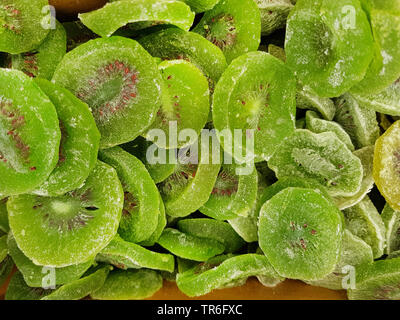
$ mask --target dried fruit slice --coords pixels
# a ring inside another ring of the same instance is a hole
[[[99,145],[100,135],[90,110],[86,104],[82,102],[67,90],[44,79],[39,78],[34,80],[40,88],[49,98],[54,105],[58,115],[61,132],[61,139],[58,164],[47,180],[34,191],[32,193],[44,196],[56,196],[61,195],[78,188],[83,184],[97,163],[97,156]]]
[[[8,254],[0,263],[0,286],[4,286],[3,285],[9,278],[14,268],[14,262],[10,256]]]
[[[281,278],[275,271],[265,256],[257,254],[246,254],[218,260],[220,261],[214,261],[218,259],[213,259],[177,275],[177,285],[182,292],[191,297],[204,295],[215,289],[225,288],[234,284],[236,285],[249,277],[261,275],[277,278]]]
[[[197,13],[201,13],[205,11],[211,10],[220,0],[181,0],[191,7],[194,12]]]
[[[386,229],[386,254],[390,255],[392,253],[400,250],[400,212],[392,209],[390,205],[386,204],[381,214],[382,220],[384,221]]]
[[[297,108],[303,109],[307,109],[315,111],[321,114],[325,120],[331,121],[334,117],[336,112],[336,108],[334,103],[331,99],[327,98],[320,97],[314,93],[311,92],[310,89],[303,86],[298,91],[296,97],[296,104]]]
[[[142,270],[127,270],[129,271],[118,270],[111,272],[104,284],[101,288],[91,294],[91,298],[99,300],[139,300],[151,297],[155,293],[163,286],[162,277],[156,272],[152,270],[140,269]]]
[[[373,171],[374,180],[381,193],[392,208],[396,210],[400,210],[400,138],[400,121],[396,121],[377,141],[375,147]]]
[[[319,193],[311,189],[297,188],[287,188],[276,195],[264,204],[260,211],[259,230],[259,245],[277,273],[284,277],[303,280],[319,280],[333,272],[340,256],[343,231],[342,215],[338,209],[328,200]]]
[[[20,71],[4,69],[0,69],[0,195],[5,196],[30,192],[46,180],[57,164],[60,139],[60,130],[56,110],[51,102],[32,80]]]
[[[102,150],[99,155],[101,160],[107,163],[115,168],[122,183],[124,190],[124,207],[122,212],[122,216],[118,232],[121,237],[125,240],[135,243],[143,241],[149,238],[157,228],[160,211],[159,206],[160,196],[156,186],[143,164],[137,158],[118,147]]]
[[[171,61],[165,61],[159,64],[159,70],[160,70],[164,81],[163,92],[163,102],[161,108],[158,110],[156,119],[150,127],[150,130],[144,134],[147,140],[153,141],[161,148],[181,148],[194,143],[195,141],[188,139],[182,142],[178,138],[179,133],[188,128],[192,129],[198,136],[206,124],[210,110],[209,97],[209,86],[207,80],[200,70],[191,63],[184,60],[173,60]],[[161,130],[165,133],[165,139],[155,139],[152,133],[152,129]]]
[[[226,220],[235,218],[239,216],[247,216],[255,204],[257,195],[257,188],[258,182],[257,171],[254,167],[249,169],[249,174],[242,175],[238,175],[236,170],[240,167],[236,165],[222,165],[212,192],[208,200],[199,210],[199,211],[208,216],[218,220]]]
[[[372,29],[374,40],[374,57],[363,80],[351,89],[352,92],[362,94],[377,94],[386,88],[394,81],[400,77],[400,35],[398,26],[400,25],[400,13],[398,10],[398,0],[363,0],[361,2],[368,15]]]
[[[359,237],[372,247],[373,253],[375,259],[379,258],[384,254],[384,250],[386,246],[386,236],[385,238],[386,231],[384,223],[380,215],[371,200],[366,196],[363,200],[354,206],[344,210],[343,213],[345,220],[346,228],[354,234]]]
[[[50,30],[44,23],[48,19],[47,10],[49,4],[47,0],[39,0],[35,1],[27,0],[2,0],[0,3],[0,51],[7,52],[13,54],[17,54],[30,51],[38,47],[41,42],[46,38]]]
[[[260,12],[254,0],[221,0],[213,9],[206,12],[199,23],[192,31],[198,33],[217,46],[224,52],[226,59],[228,63],[245,53],[258,50],[261,38],[261,19]]]
[[[26,52],[16,55],[11,56],[11,68],[23,71],[26,74],[31,77],[39,77],[51,80],[56,68],[66,53],[67,47],[67,43],[66,32],[62,24],[57,21],[56,28],[51,30],[45,40],[40,45],[40,46],[33,51]]]
[[[140,268],[146,268],[158,270],[163,270],[173,272],[174,270],[174,257],[169,254],[163,254],[146,249],[136,244],[125,241],[118,236],[116,236],[96,257],[96,261],[107,263],[124,270],[131,268],[139,269]]]
[[[44,280],[46,267],[35,265],[29,258],[28,259],[18,247],[13,235],[10,231],[7,240],[7,244],[9,252],[18,269],[22,274],[27,285],[31,287],[44,287]],[[90,267],[95,261],[91,260],[87,262],[62,268],[55,268],[51,275],[54,275],[54,285],[62,285],[79,279]]]
[[[25,255],[36,264],[54,267],[62,267],[85,262],[95,257],[111,240],[116,234],[121,216],[123,204],[123,191],[115,170],[104,163],[99,162],[81,188],[70,192],[63,196],[50,198],[31,195],[22,195],[9,198],[7,204],[10,226],[18,246]]]
[[[54,290],[50,289],[36,288],[29,287],[26,283],[21,272],[16,271],[12,277],[8,286],[7,291],[5,296],[5,300],[38,300],[54,291]]]
[[[331,196],[352,196],[360,190],[363,174],[363,169],[360,159],[351,153],[344,143],[338,139],[334,133],[328,132],[319,134],[315,134],[307,130],[298,129],[292,136],[283,141],[279,148],[269,162],[270,168],[275,171],[278,178],[292,176],[313,179],[325,187]]]
[[[63,27],[65,28],[67,36],[67,50],[68,52],[74,49],[80,45],[94,39],[99,37],[86,27],[79,21],[73,21],[71,22],[65,22],[63,23]]]
[[[120,37],[112,37],[92,40],[67,53],[55,71],[53,81],[69,90],[92,108],[92,112],[102,136],[100,144],[102,149],[131,141],[145,131],[154,120],[161,103],[161,77],[154,59],[135,41]]]
[[[9,229],[8,214],[6,205],[8,198],[5,198],[0,200],[0,231],[7,233],[9,232]]]
[[[346,131],[341,127],[341,125],[333,121],[329,121],[319,118],[316,112],[312,111],[308,111],[306,114],[306,128],[315,133],[331,132],[335,133],[338,138],[347,146],[349,150],[354,151],[355,149],[350,137]]]
[[[257,5],[260,10],[261,16],[261,35],[266,36],[277,30],[285,27],[287,18],[293,6],[290,0],[255,0]]]
[[[363,105],[360,105],[352,95],[348,93],[336,100],[336,114],[334,120],[344,128],[352,140],[354,145],[357,149],[375,144],[375,142],[380,135],[379,125],[378,124],[375,111],[367,108]]]
[[[358,0],[339,0],[335,1],[325,0],[300,0],[288,16],[285,46],[288,66],[293,69],[301,82],[323,97],[338,97],[362,80],[368,68],[373,56],[373,40],[369,23],[367,17]]]
[[[225,251],[225,246],[220,242],[214,239],[195,236],[185,233],[179,231],[175,229],[170,228],[166,228],[163,232],[157,243],[175,255],[182,258],[191,260],[196,261],[205,261]]]
[[[213,219],[201,218],[197,218],[195,219],[186,219],[178,221],[177,227],[181,232],[198,237],[202,237],[216,240],[222,243],[225,247],[225,252],[228,253],[236,252],[238,250],[244,245],[244,242],[227,222],[219,221]]]
[[[356,268],[356,288],[347,290],[349,300],[398,300],[400,295],[399,286],[398,286],[400,279],[400,258],[392,258],[394,259],[378,260],[373,263],[363,264]]]
[[[348,273],[348,267],[356,267],[359,265],[373,262],[373,253],[371,247],[365,242],[360,238],[356,236],[346,229],[344,232],[343,239],[341,255],[334,271],[323,279],[315,281],[305,281],[310,285],[322,287],[334,290],[340,290],[344,289],[343,284],[343,279],[347,274],[346,269]]]
[[[103,37],[109,37],[120,28],[130,23],[149,22],[159,24],[163,23],[175,25],[185,30],[189,30],[193,23],[194,19],[194,14],[186,4],[177,0],[124,0],[122,1],[117,1],[107,4],[103,7],[97,10],[86,13],[79,14],[79,18],[84,25],[97,34]]]
[[[235,59],[229,66],[217,84],[213,98],[213,107],[212,112],[214,124],[218,134],[220,142],[226,152],[234,156],[241,163],[244,154],[259,161],[269,159],[278,147],[279,143],[286,137],[292,134],[295,128],[295,102],[296,86],[294,77],[290,70],[278,59],[264,52],[252,52]],[[235,147],[234,151],[225,138],[226,133],[230,133],[232,141],[236,130],[241,130],[242,136],[242,143]],[[249,137],[254,137],[254,149],[252,144],[247,142]]]

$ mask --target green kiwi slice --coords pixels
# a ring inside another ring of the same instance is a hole
[[[7,281],[13,270],[14,266],[14,262],[10,256],[8,255],[1,261],[0,262],[0,286],[4,286],[2,285]]]
[[[67,47],[67,41],[66,32],[62,24],[57,21],[55,29],[50,30],[48,35],[38,48],[32,51],[26,52],[16,55],[11,55],[11,68],[23,71],[26,74],[31,77],[39,77],[51,80],[57,65],[58,65],[66,53]]]
[[[358,157],[361,161],[363,169],[363,176],[360,189],[357,193],[349,197],[337,196],[333,197],[333,200],[339,208],[341,210],[351,207],[355,205],[361,201],[372,189],[374,185],[373,172],[374,145],[354,151],[353,154]]]
[[[48,34],[50,29],[42,25],[43,21],[47,20],[46,9],[49,5],[48,0],[38,0],[34,1],[30,0],[2,0],[0,3],[0,51],[14,54],[18,54],[24,52],[28,52],[38,47]]]
[[[7,244],[10,255],[15,263],[18,269],[22,274],[27,285],[31,287],[43,287],[43,278],[45,277],[45,273],[43,271],[45,267],[36,265],[24,255],[22,251],[18,247],[14,237],[10,231],[7,240]],[[94,261],[92,260],[81,264],[73,265],[67,267],[54,269],[54,277],[55,281],[54,285],[60,285],[68,283],[78,279],[90,268]]]
[[[384,221],[386,229],[386,248],[385,252],[389,255],[400,250],[400,238],[399,234],[400,224],[400,213],[397,211],[392,209],[389,204],[386,204],[381,214],[382,220]]]
[[[373,57],[373,39],[370,26],[367,17],[358,0],[339,0],[335,1],[325,0],[310,1],[306,0],[300,0],[288,16],[285,45],[288,66],[293,69],[301,82],[322,97],[337,97],[343,94],[363,79]],[[345,10],[351,7],[354,18],[354,22]]]
[[[45,296],[48,295],[54,291],[53,289],[47,289],[32,287],[30,287],[27,285],[21,272],[16,271],[13,275],[8,286],[5,297],[5,300],[39,300]]]
[[[374,40],[374,57],[363,80],[350,90],[355,93],[371,95],[372,94],[377,94],[383,90],[400,77],[400,35],[398,27],[400,23],[400,13],[397,9],[398,1],[394,0],[363,0],[362,3],[368,15],[372,29]]]
[[[244,246],[245,242],[243,240],[234,230],[227,222],[220,221],[212,219],[202,218],[195,218],[193,219],[186,219],[178,221],[177,228],[182,232],[190,235],[212,239],[214,239],[222,243],[225,247],[225,253],[231,253],[235,252]]]
[[[129,268],[145,268],[159,270],[164,270],[169,272],[173,272],[175,267],[174,264],[174,257],[169,254],[164,254],[151,251],[133,243],[125,241],[117,235],[96,257],[96,261],[111,264],[118,268],[125,270]]]
[[[343,283],[342,285],[343,278],[346,274],[343,271],[343,267],[349,266],[353,267],[357,267],[359,265],[373,262],[373,253],[371,247],[365,242],[360,238],[351,233],[349,230],[345,229],[343,237],[342,249],[340,257],[335,269],[331,274],[320,280],[314,281],[305,281],[310,285],[322,287],[334,290],[343,290]]]
[[[287,188],[277,194],[264,204],[260,211],[259,228],[259,243],[260,247],[278,274],[286,278],[305,280],[318,280],[323,278],[333,271],[339,259],[343,233],[343,219],[340,211],[327,199],[318,192],[312,189],[298,188]]]
[[[317,112],[322,115],[324,119],[329,121],[333,120],[336,112],[336,108],[334,102],[328,98],[320,97],[314,93],[308,88],[303,86],[297,91],[296,100],[296,104],[297,108],[302,109],[312,110]]]
[[[216,181],[208,201],[198,210],[208,216],[218,220],[226,220],[235,218],[238,216],[247,216],[256,202],[258,181],[257,170],[253,167],[250,174],[242,175],[237,175],[236,169],[239,167],[235,165],[222,165]]]
[[[6,203],[7,203],[8,198],[5,198],[0,200],[0,231],[7,233],[9,232],[9,228],[8,215]]]
[[[312,111],[307,111],[306,116],[306,128],[315,133],[330,132],[335,133],[338,138],[347,146],[349,150],[354,151],[355,148],[348,133],[341,126],[341,125],[333,121],[329,121],[319,118],[316,112]]]
[[[261,35],[266,36],[277,30],[285,27],[287,18],[293,6],[290,0],[255,0],[257,5],[260,10],[261,16]]]
[[[144,134],[148,140],[153,141],[161,148],[181,148],[194,143],[196,141],[173,141],[179,139],[170,138],[175,135],[178,138],[178,133],[188,128],[194,130],[198,136],[206,124],[210,110],[209,85],[207,79],[199,69],[191,63],[184,60],[174,60],[170,61],[165,61],[159,64],[159,69],[162,75],[164,81],[163,90],[163,102],[161,108],[158,110],[156,119],[150,127],[150,131]],[[155,139],[151,134],[154,129],[162,130],[166,134],[165,142],[160,139]]]
[[[258,162],[262,160],[268,160],[278,147],[279,143],[286,137],[291,135],[295,128],[295,105],[296,83],[292,72],[278,59],[264,52],[251,52],[236,59],[232,62],[224,73],[214,91],[212,112],[213,120],[221,144],[226,152],[232,154],[231,149],[223,137],[224,130],[229,130],[233,138],[236,130],[242,130],[242,144],[234,149],[233,155],[239,162],[243,154],[253,158]],[[254,137],[254,151],[251,144],[246,143],[249,137]]]
[[[98,37],[97,35],[90,30],[79,21],[73,21],[71,22],[65,22],[64,21],[63,26],[66,32],[67,38],[67,52],[68,52],[74,49],[80,45],[94,39]]]
[[[389,115],[394,116],[400,116],[400,78],[382,91],[376,94],[358,94],[354,93],[352,94],[355,99],[358,103],[366,108]]]
[[[195,13],[201,13],[212,9],[220,0],[179,0],[185,2],[186,4],[190,6]]]
[[[335,101],[336,108],[336,112],[334,120],[344,128],[351,138],[356,149],[375,144],[376,140],[379,138],[380,134],[379,126],[376,117],[376,112],[363,105],[359,104],[355,98],[351,94],[347,93]]]
[[[49,98],[54,105],[58,115],[61,132],[61,139],[58,164],[45,183],[39,186],[33,193],[44,196],[56,196],[64,194],[80,187],[84,182],[97,163],[97,156],[100,139],[100,134],[97,128],[92,114],[88,106],[77,98],[67,90],[47,80],[38,78],[34,80],[40,88]]]
[[[200,21],[192,31],[198,33],[217,46],[224,52],[228,64],[234,59],[248,52],[255,51],[258,49],[261,38],[261,19],[260,12],[254,0],[220,0],[213,9],[206,12]]]
[[[86,262],[96,256],[111,240],[117,232],[123,206],[123,190],[115,170],[106,164],[98,162],[96,166],[82,187],[62,196],[49,198],[32,195],[22,195],[10,197],[7,203],[10,226],[18,246],[23,253],[35,264],[53,267],[63,267]]]
[[[238,285],[239,279],[245,281],[248,277],[262,275],[277,278],[281,278],[275,271],[265,256],[258,254],[246,254],[227,258],[217,257],[177,275],[177,285],[181,291],[190,297],[205,295],[215,289],[219,289]]]
[[[346,209],[343,212],[345,219],[346,228],[354,234],[362,239],[372,247],[373,253],[375,259],[380,258],[384,253],[386,245],[386,228],[381,216],[368,196],[366,196],[363,200],[354,206]]]
[[[221,151],[216,149],[214,145],[204,139],[198,139],[200,140],[188,148],[184,148],[179,151],[178,160],[178,164],[173,174],[161,183],[158,186],[165,205],[167,215],[174,217],[184,217],[194,212],[204,205],[208,200],[211,194],[220,170],[220,162],[215,161],[214,156]],[[204,151],[208,149],[208,154]]]
[[[121,270],[116,270],[110,273],[102,287],[91,294],[91,298],[98,300],[140,300],[151,297],[153,295],[162,288],[163,283],[161,275],[155,271],[144,269],[138,270],[129,270],[125,271]]]
[[[97,10],[86,13],[79,14],[79,18],[84,25],[97,34],[103,37],[110,37],[116,31],[129,23],[146,22],[152,22],[158,24],[165,23],[175,25],[185,30],[189,30],[193,23],[194,19],[194,15],[189,6],[182,2],[177,0],[124,0],[109,3]]]
[[[154,59],[135,41],[121,37],[112,37],[92,40],[76,48],[65,55],[54,74],[53,81],[69,90],[92,108],[92,112],[102,136],[100,144],[102,149],[131,141],[145,131],[154,120],[161,103],[161,77]]]
[[[154,182],[151,178],[144,165],[137,158],[118,147],[112,148],[100,151],[99,157],[103,161],[107,163],[115,168],[122,183],[124,191],[124,204],[121,221],[119,226],[118,233],[124,240],[136,243],[146,240],[153,234],[157,227],[160,213],[160,195]]]
[[[182,258],[202,262],[222,253],[225,251],[225,246],[220,242],[215,239],[195,236],[172,228],[165,228],[157,243],[175,255]]]
[[[292,136],[284,140],[269,162],[270,168],[275,171],[278,178],[293,176],[301,178],[308,178],[313,179],[325,187],[331,196],[352,196],[360,190],[363,174],[363,168],[360,159],[351,152],[343,142],[339,140],[335,134],[331,132],[327,132],[316,134],[308,130],[298,129]]]
[[[356,268],[356,289],[349,289],[347,293],[350,300],[398,300],[400,296],[399,286],[400,276],[400,258],[393,258],[391,259],[379,260],[372,263],[363,264]]]
[[[103,286],[112,267],[108,266],[103,266],[95,269],[93,273],[88,274],[80,279],[70,282],[58,288],[49,294],[41,298],[41,300],[79,300],[84,298],[88,296],[92,293],[98,290]]]
[[[44,182],[56,166],[58,159],[58,152],[61,135],[56,110],[54,106],[48,98],[29,77],[18,70],[0,69],[0,195],[4,196],[20,194],[30,192]]]
[[[268,48],[268,53],[284,62],[286,62],[286,54],[283,48],[280,47],[271,43],[270,45],[269,43],[267,50]]]

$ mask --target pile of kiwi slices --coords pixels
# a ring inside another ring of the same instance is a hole
[[[11,300],[144,299],[152,296],[163,287],[163,281],[174,281],[182,292],[191,297],[203,296],[213,290],[243,285],[249,277],[256,277],[263,286],[276,287],[287,278],[334,290],[347,290],[348,299],[400,299],[400,0],[109,0],[102,8],[79,14],[74,21],[58,21],[47,0],[0,0],[0,286],[10,279],[5,298]]]

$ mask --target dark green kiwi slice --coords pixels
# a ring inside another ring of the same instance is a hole
[[[228,63],[234,59],[245,53],[258,50],[261,38],[261,21],[260,12],[254,0],[221,0],[213,9],[206,12],[193,31],[203,36],[208,40],[220,48],[224,53]]]
[[[97,35],[90,30],[79,21],[73,21],[71,22],[65,22],[64,21],[63,26],[66,32],[67,38],[67,52],[71,51],[72,50],[82,44],[94,39],[98,37]]]
[[[56,28],[51,30],[45,40],[41,43],[39,47],[32,51],[26,52],[16,55],[11,55],[11,68],[23,71],[26,74],[31,77],[39,77],[51,80],[56,68],[66,53],[67,47],[67,39],[65,30],[62,24],[57,21]]]
[[[140,300],[151,297],[153,295],[162,288],[163,283],[161,275],[153,270],[142,269],[138,270],[115,270],[110,273],[102,287],[91,294],[91,298],[98,300]]]
[[[99,155],[101,160],[107,163],[115,168],[122,183],[124,191],[124,204],[121,221],[119,227],[118,232],[124,240],[136,243],[146,240],[153,234],[157,227],[160,213],[160,195],[154,182],[151,178],[144,165],[137,158],[118,147],[114,147],[106,150],[102,150]]]
[[[154,59],[135,41],[121,37],[112,37],[92,40],[76,48],[65,55],[55,72],[53,81],[66,88],[91,107],[95,119],[102,136],[100,144],[102,149],[131,141],[145,131],[155,119],[158,110],[161,104],[161,77]]]
[[[257,171],[254,166],[249,170],[249,174],[238,175],[237,170],[239,167],[235,165],[222,165],[216,181],[208,201],[198,210],[208,216],[218,220],[226,220],[235,218],[238,216],[247,216],[256,202],[258,180]]]
[[[322,97],[337,97],[343,94],[363,79],[373,56],[373,39],[370,26],[367,17],[358,0],[317,0],[313,1],[307,0],[299,0],[289,15],[287,23],[285,46],[288,66],[294,70],[299,80],[306,86],[310,88]]]
[[[165,61],[159,64],[159,69],[162,75],[164,81],[163,90],[163,100],[161,108],[158,110],[156,119],[144,136],[149,140],[154,142],[161,148],[181,148],[194,143],[207,121],[210,110],[210,106],[209,87],[207,79],[199,69],[191,63],[184,60],[172,60],[170,61]],[[188,128],[194,130],[197,135],[194,141],[189,139],[181,141],[179,133]],[[153,133],[158,133],[160,129],[165,135],[165,139],[155,138]]]
[[[191,219],[184,219],[177,222],[177,227],[180,231],[194,236],[207,238],[216,240],[222,243],[225,247],[225,252],[230,253],[235,252],[241,248],[245,243],[234,230],[227,222],[204,218],[195,218]]]
[[[46,7],[48,8],[49,4],[48,0],[0,0],[0,51],[7,52],[13,54],[17,54],[30,51],[38,47],[48,34],[51,29],[44,28],[42,24],[44,20],[47,20]]]
[[[34,264],[55,267],[63,267],[86,262],[96,256],[111,240],[117,232],[123,206],[123,190],[115,170],[106,164],[98,162],[96,166],[82,187],[61,196],[49,198],[32,195],[23,195],[10,197],[7,203],[10,226],[18,246],[21,250]]]
[[[5,198],[0,200],[0,231],[7,233],[9,232],[9,228],[8,215],[6,203],[7,203],[8,198]]]
[[[136,244],[125,241],[117,235],[96,257],[96,261],[111,264],[118,268],[122,269],[135,268],[133,269],[145,268],[173,272],[175,267],[174,264],[174,257],[169,254],[164,254],[148,250]]]
[[[278,59],[264,52],[251,52],[236,59],[232,62],[224,73],[214,91],[212,112],[213,120],[220,142],[226,153],[233,154],[237,161],[242,162],[243,156],[258,161],[269,160],[281,141],[292,134],[295,128],[295,105],[296,83],[292,72]],[[231,137],[235,136],[235,130],[241,130],[243,142],[232,151],[232,147],[226,142],[230,139],[224,138],[227,134]],[[254,149],[252,144],[246,141],[254,137]]]
[[[39,266],[34,264],[30,259],[26,257],[23,253],[18,247],[13,235],[11,231],[8,235],[7,242],[9,252],[18,269],[22,274],[27,285],[31,287],[44,287],[43,283],[43,279],[45,276],[44,270],[44,266]],[[89,261],[81,264],[73,265],[67,267],[61,268],[55,268],[53,273],[55,282],[54,281],[54,285],[60,285],[65,284],[78,279],[87,271],[94,262],[94,259]]]
[[[37,78],[35,81],[40,88],[49,98],[56,108],[59,120],[59,124],[61,131],[61,141],[59,151],[59,159],[58,164],[45,183],[39,186],[33,193],[44,196],[54,196],[61,195],[78,188],[82,185],[96,164],[100,138],[100,134],[97,128],[92,114],[88,106],[77,98],[67,90],[51,82],[44,79]]]
[[[285,27],[286,23],[287,17],[293,7],[293,5],[290,0],[255,0],[256,3],[260,10],[261,16],[261,35],[266,36],[277,30]]]
[[[103,37],[109,37],[120,28],[130,23],[137,23],[150,22],[156,24],[170,24],[175,25],[185,30],[189,30],[193,23],[194,19],[194,15],[189,6],[182,2],[177,0],[123,0],[109,3],[97,10],[86,13],[79,14],[79,18],[85,26],[97,34]]]
[[[61,135],[56,109],[49,99],[28,76],[17,70],[0,69],[0,195],[5,196],[30,192],[46,180],[57,164],[60,139]]]
[[[261,209],[259,223],[259,243],[260,247],[274,268],[281,276],[293,279],[308,280],[319,280],[333,272],[340,256],[343,232],[343,218],[341,213],[331,201],[312,189],[290,187],[278,193],[265,203]]]
[[[5,300],[39,300],[45,296],[48,295],[54,291],[53,289],[47,289],[30,287],[27,285],[21,272],[16,271],[12,277],[8,286],[5,297]]]

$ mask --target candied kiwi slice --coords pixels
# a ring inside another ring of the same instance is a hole
[[[370,263],[363,264],[357,267],[355,271],[356,277],[356,288],[347,290],[349,300],[398,300],[400,296],[399,281],[400,283],[400,257],[390,259],[380,260]]]
[[[82,44],[94,39],[98,37],[97,35],[90,30],[79,21],[73,21],[71,22],[65,22],[64,21],[63,26],[66,32],[67,38],[67,52],[71,51],[72,50]]]
[[[386,248],[385,253],[389,255],[400,250],[400,212],[392,209],[390,205],[386,204],[381,214],[382,220],[384,221],[386,229]]]
[[[41,43],[39,47],[32,51],[26,52],[16,55],[11,55],[11,68],[23,71],[26,74],[31,77],[39,77],[51,80],[57,65],[58,65],[66,53],[67,47],[67,41],[66,32],[62,24],[57,21],[56,24],[56,28],[51,30],[45,40]]]
[[[152,22],[158,24],[165,23],[175,25],[185,30],[189,30],[193,23],[194,19],[194,14],[189,7],[181,1],[175,0],[124,0],[109,3],[97,10],[86,13],[79,14],[79,18],[84,25],[97,34],[103,37],[109,37],[120,28],[130,23],[145,22]]]
[[[138,270],[115,270],[110,273],[102,287],[91,294],[91,298],[98,300],[141,300],[153,296],[156,292],[162,288],[163,283],[161,275],[153,270],[142,269]]]
[[[7,243],[9,252],[18,269],[22,274],[27,285],[31,287],[44,287],[45,285],[44,278],[47,271],[45,266],[41,266],[35,265],[29,258],[28,259],[18,247],[12,232],[8,233]],[[78,279],[90,268],[94,261],[92,260],[84,263],[69,266],[62,268],[54,268],[54,273],[53,273],[55,281],[54,285],[62,285]]]
[[[124,240],[136,243],[146,240],[153,234],[157,227],[160,213],[160,209],[159,205],[160,197],[159,193],[155,184],[141,161],[134,156],[128,153],[119,147],[115,147],[100,151],[100,159],[116,169],[124,190],[124,205],[121,219],[118,231],[119,234]]]
[[[296,104],[297,108],[302,109],[312,110],[317,112],[322,115],[324,119],[329,121],[333,120],[336,112],[336,108],[334,102],[328,98],[320,97],[309,89],[303,86],[298,89],[296,97]]]
[[[36,49],[49,33],[50,28],[42,23],[47,20],[50,10],[45,10],[50,6],[48,0],[17,0],[0,0],[0,51],[12,54],[18,54]]]
[[[36,189],[33,193],[44,196],[56,196],[61,195],[78,188],[83,184],[97,163],[97,155],[99,147],[100,135],[92,114],[88,106],[77,98],[67,90],[47,80],[38,78],[34,81],[49,98],[54,105],[58,115],[61,132],[61,141],[59,151],[59,159],[56,167],[45,182]]]
[[[287,18],[293,6],[290,0],[255,0],[257,5],[260,10],[261,16],[261,34],[264,36],[270,35],[272,33],[277,30],[285,27]]]
[[[16,271],[12,277],[8,286],[5,297],[5,300],[39,300],[43,297],[50,294],[55,290],[51,289],[46,289],[42,288],[30,287],[27,285],[21,272]]]
[[[56,166],[58,159],[58,153],[61,136],[56,109],[49,99],[28,76],[17,70],[0,69],[0,193],[2,197],[30,192],[44,182]]]
[[[163,102],[161,108],[158,110],[156,119],[144,136],[149,140],[154,142],[161,148],[181,148],[194,143],[207,122],[210,109],[209,84],[202,72],[195,66],[191,63],[184,60],[174,60],[170,61],[165,61],[159,64],[159,69],[162,75],[164,81],[163,90]],[[179,133],[188,128],[194,130],[197,135],[193,140],[187,139],[181,141]],[[153,135],[154,129],[165,132],[165,139],[160,138],[156,139]]]
[[[400,121],[396,121],[376,142],[375,147],[373,167],[373,172],[374,180],[379,190],[391,207],[395,210],[400,210],[400,134]]]
[[[367,17],[358,0],[339,0],[335,1],[327,0],[300,0],[288,16],[285,45],[288,66],[295,71],[298,78],[305,86],[309,87],[321,97],[338,97],[362,80],[368,68],[373,56],[373,40],[370,26]]]
[[[8,198],[5,198],[0,200],[0,231],[6,233],[10,232],[9,231],[9,228],[8,215],[6,203],[7,203]]]
[[[186,4],[190,6],[195,13],[201,13],[212,9],[220,0],[183,0]]]
[[[235,218],[238,216],[247,216],[256,202],[257,193],[258,175],[257,171],[253,165],[247,168],[248,172],[242,174],[240,170],[245,168],[235,165],[222,165],[216,181],[208,201],[198,210],[208,216],[218,220],[226,220]]]
[[[214,125],[220,142],[226,153],[231,154],[239,163],[243,162],[243,157],[254,159],[258,162],[269,159],[275,151],[282,140],[292,134],[295,128],[295,105],[296,83],[292,72],[278,59],[264,52],[251,52],[236,59],[231,63],[216,86],[213,98],[213,106],[212,113]],[[238,130],[241,130],[241,142],[232,151],[232,142]],[[254,145],[250,142],[254,137]]]
[[[260,211],[259,228],[259,245],[278,274],[286,278],[305,280],[318,280],[333,272],[340,256],[343,232],[343,219],[340,211],[329,200],[313,189],[297,188],[287,188],[277,194],[264,204]]]
[[[105,148],[128,142],[133,140],[147,129],[155,119],[156,114],[161,104],[161,77],[155,61],[136,41],[121,37],[113,37],[92,40],[76,48],[65,55],[54,74],[53,81],[69,90],[80,99],[88,104],[91,109],[101,134],[100,148]]]
[[[194,32],[198,33],[217,46],[224,52],[226,59],[228,63],[245,53],[258,50],[261,38],[261,21],[260,12],[254,0],[221,0],[213,9],[206,12],[201,20],[193,30]]]
[[[351,152],[342,141],[339,140],[335,134],[331,132],[327,132],[316,134],[308,130],[298,129],[293,135],[283,141],[279,148],[269,162],[270,168],[275,171],[278,178],[293,176],[301,178],[308,178],[313,179],[325,187],[331,196],[352,196],[360,190],[363,174],[363,168],[360,159]]]
[[[63,267],[86,262],[96,256],[111,240],[117,232],[123,206],[123,190],[115,170],[109,166],[99,161],[83,186],[62,196],[49,198],[32,195],[22,195],[10,197],[7,203],[10,226],[19,248],[34,264],[55,267]]]

